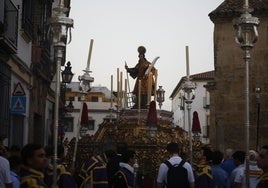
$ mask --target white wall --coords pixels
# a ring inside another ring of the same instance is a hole
[[[207,125],[207,117],[209,114],[209,109],[205,109],[204,107],[203,100],[204,102],[204,97],[208,97],[208,102],[209,100],[209,94],[204,86],[207,82],[203,81],[197,81],[199,82],[194,82],[196,86],[195,93],[195,97],[191,105],[191,111],[190,116],[191,124],[192,126],[193,112],[197,110],[198,114],[201,128],[201,134],[202,142],[208,143],[208,139],[204,138],[203,137],[203,136],[204,131],[202,127]],[[189,132],[188,113],[187,104],[184,104],[184,110],[180,108],[181,104],[181,97],[183,97],[183,91],[181,87],[172,101],[172,112],[174,112],[174,124],[175,126],[179,126],[185,130]]]

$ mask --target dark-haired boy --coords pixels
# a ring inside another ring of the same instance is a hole
[[[182,159],[179,155],[179,147],[177,143],[173,142],[172,142],[168,144],[166,149],[170,156],[170,158],[168,161],[172,164],[170,165],[181,164],[179,163],[183,160]],[[162,188],[163,186],[164,188],[167,181],[167,177],[168,167],[165,163],[162,163],[159,168],[157,180],[157,187]],[[189,187],[192,188],[194,188],[194,181],[195,181],[192,168],[190,164],[187,162],[186,161],[183,165],[183,167],[187,170],[188,176]]]
[[[44,174],[43,172],[47,166],[47,159],[46,154],[44,149],[41,145],[37,144],[28,144],[23,147],[21,154],[23,162],[23,164],[21,172],[21,188],[37,187],[42,188],[47,188],[47,186],[45,182],[44,181]]]

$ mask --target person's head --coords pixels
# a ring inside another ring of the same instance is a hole
[[[41,171],[47,167],[47,159],[46,154],[44,149],[41,145],[37,144],[28,144],[24,146],[21,153],[24,165],[33,168],[33,169]]]
[[[212,154],[212,164],[214,165],[218,165],[222,163],[223,157],[223,153],[221,151],[217,150],[215,150]]]
[[[16,155],[13,155],[8,158],[10,165],[10,169],[14,172],[18,173],[20,170],[22,163],[23,165],[22,158],[20,156]]]
[[[5,146],[0,144],[0,156],[5,157],[7,157],[7,150]]]
[[[116,147],[116,151],[118,154],[122,154],[126,149],[127,151],[128,145],[127,147],[127,143],[123,142],[119,142],[121,143],[117,143]]]
[[[140,60],[141,58],[145,58],[146,48],[143,46],[139,46],[138,49],[139,56]]]
[[[225,150],[224,157],[224,159],[231,159],[232,158],[233,150],[234,149],[228,148]]]
[[[125,150],[122,154],[122,162],[127,163],[132,166],[135,162],[135,160],[136,156],[135,151],[127,149],[128,150]]]
[[[258,153],[254,150],[250,150],[249,153],[249,161],[257,161],[258,155]]]
[[[212,153],[213,153],[211,149],[208,147],[205,146],[201,147],[201,155],[204,160],[205,158],[205,161],[210,162],[212,159]]]
[[[244,163],[246,154],[244,151],[237,151],[233,153],[232,157],[234,161],[234,163],[236,166],[240,166],[239,165]]]
[[[17,145],[12,145],[9,150],[10,153],[10,157],[11,156],[15,155],[20,156],[21,152],[21,148]]]
[[[264,145],[261,149],[259,153],[259,155],[257,159],[257,163],[259,168],[261,168],[264,172],[268,172],[268,145]]]
[[[104,152],[106,156],[108,161],[109,161],[115,157],[116,156],[116,152],[114,150],[110,149],[108,150],[107,150]]]
[[[167,152],[172,155],[175,154],[179,154],[179,145],[177,143],[173,142],[172,142],[168,144],[166,148]]]

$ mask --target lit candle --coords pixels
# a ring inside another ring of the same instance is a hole
[[[186,47],[186,68],[187,78],[189,78],[189,50],[187,45]]]

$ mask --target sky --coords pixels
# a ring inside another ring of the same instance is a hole
[[[147,50],[145,56],[150,63],[155,57],[160,56],[154,67],[158,69],[158,77],[157,82],[165,91],[165,101],[161,109],[171,110],[171,104],[170,95],[182,77],[186,75],[186,46],[189,46],[189,75],[214,70],[213,33],[214,25],[209,18],[208,14],[218,7],[224,0],[188,0],[184,1],[176,0],[89,0],[72,0],[69,18],[72,18],[74,22],[74,27],[71,31],[71,43],[67,45],[66,61],[70,61],[74,75],[72,82],[78,82],[78,76],[84,74],[83,70],[86,70],[89,51],[90,39],[94,39],[92,50],[90,65],[90,76],[95,78],[92,86],[106,86],[109,90],[111,87],[111,75],[113,75],[113,88],[117,88],[116,84],[117,68],[123,72],[123,81],[127,76],[124,67],[125,61],[129,67],[134,67],[138,61],[138,56],[137,47],[144,46]],[[136,81],[129,77],[130,90],[132,90]]]

